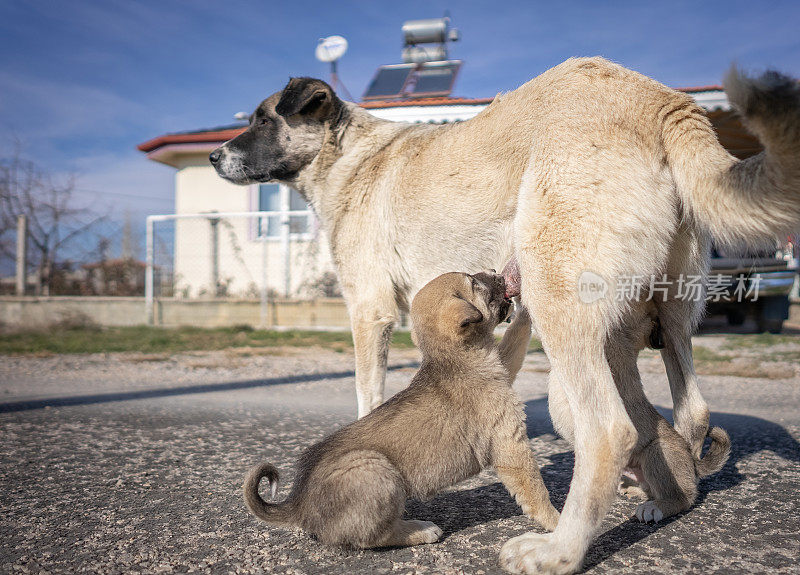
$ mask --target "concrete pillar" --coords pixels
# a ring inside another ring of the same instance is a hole
[[[219,232],[218,228],[219,222],[219,218],[209,218],[211,229],[210,239],[211,243],[211,254],[210,277],[211,287],[210,292],[213,297],[218,297],[220,288],[219,279],[219,240],[218,236]]]

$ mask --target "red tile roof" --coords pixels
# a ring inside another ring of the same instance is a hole
[[[245,125],[240,128],[236,128],[214,129],[188,133],[179,133],[162,135],[147,141],[137,146],[140,151],[149,152],[161,147],[172,144],[203,143],[224,142],[238,135],[244,131]]]
[[[414,98],[399,100],[378,100],[358,103],[360,107],[367,109],[398,107],[423,106],[458,105],[487,105],[492,102],[494,98],[462,98],[440,97],[430,97],[426,98]]]
[[[720,85],[710,85],[706,86],[690,87],[675,88],[675,90],[688,93],[693,93],[713,91],[722,91],[725,89]]]

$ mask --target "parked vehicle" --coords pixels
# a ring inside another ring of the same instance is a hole
[[[711,270],[709,276],[708,315],[726,315],[729,325],[742,325],[748,317],[753,317],[760,332],[781,333],[784,321],[789,317],[790,295],[797,278],[800,252],[794,242],[789,241],[784,245],[778,246],[776,250],[748,253],[742,256],[729,255],[717,248],[712,248]]]

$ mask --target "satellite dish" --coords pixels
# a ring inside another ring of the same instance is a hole
[[[348,47],[348,42],[343,36],[334,35],[319,40],[315,53],[317,59],[322,62],[334,62],[342,57],[345,53]]]

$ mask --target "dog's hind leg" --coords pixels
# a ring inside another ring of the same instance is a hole
[[[676,430],[688,442],[695,457],[700,458],[703,443],[708,431],[710,416],[707,404],[700,391],[696,374],[693,366],[691,336],[687,334],[683,336],[666,337],[667,346],[661,351],[671,389],[674,407],[673,416]]]
[[[635,516],[641,521],[658,521],[689,508],[696,497],[696,479],[693,462],[687,443],[655,409],[644,393],[637,364],[639,333],[631,326],[613,333],[606,345],[606,355],[618,390],[628,413],[636,428],[638,436],[637,446],[631,463],[642,477],[643,492],[650,500],[638,505]],[[642,317],[634,317],[632,325],[641,325],[645,323]]]
[[[397,530],[396,526],[404,511],[406,498],[405,482],[399,471],[384,454],[370,450],[350,451],[333,460],[317,466],[313,475],[309,477],[303,497],[297,501],[296,508],[301,527],[317,536],[322,543],[363,548],[377,547],[398,544],[393,537]]]
[[[704,285],[707,271],[709,239],[682,223],[674,239],[668,264],[669,294],[665,299],[660,297],[654,298],[662,328],[665,347],[661,352],[668,378],[673,400],[673,417],[676,431],[689,443],[693,456],[699,458],[709,424],[709,410],[700,390],[697,376],[693,365],[691,337],[702,315],[705,292],[692,286]]]
[[[382,540],[375,546],[380,547],[411,546],[416,545],[433,543],[439,540],[443,532],[437,525],[429,521],[411,520],[398,520],[394,525],[394,529]]]
[[[697,497],[697,478],[693,459],[687,443],[672,427],[666,420],[660,418],[658,425],[658,438],[645,447],[637,457],[637,463],[640,467],[648,488],[649,500],[638,505],[635,512],[636,518],[643,522],[658,522],[690,508]]]
[[[563,385],[559,380],[559,373],[550,372],[548,383],[548,408],[555,431],[572,446],[574,446],[575,438],[575,427],[573,415]]]

